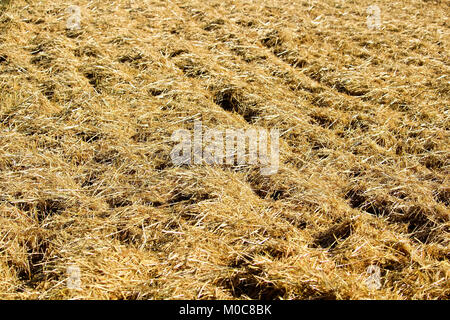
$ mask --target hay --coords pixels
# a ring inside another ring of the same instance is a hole
[[[366,24],[366,9],[372,2],[316,1],[165,1],[161,0],[79,1],[68,4],[19,0],[0,2],[0,299],[446,299],[450,298],[449,119],[449,4],[444,1],[396,1],[381,3],[382,28],[370,30]],[[280,129],[280,167],[276,175],[262,176],[256,166],[174,166],[170,159],[172,133],[178,129],[192,130],[195,119],[214,129]],[[66,29],[69,4],[81,7],[81,29]],[[68,270],[76,270],[75,286],[67,286]],[[368,270],[377,270],[377,279],[368,282]]]

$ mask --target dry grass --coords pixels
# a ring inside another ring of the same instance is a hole
[[[370,31],[366,25],[366,9],[373,1],[316,1],[140,0],[55,2],[54,1],[1,1],[0,38],[0,299],[247,299],[450,299],[449,70],[449,1],[380,1],[382,29]],[[277,128],[282,130],[279,173],[268,177],[261,176],[257,167],[174,167],[170,161],[171,135],[176,129],[192,129],[194,119],[201,119],[206,126],[217,128]],[[82,8],[82,28],[78,31],[66,30],[67,6],[78,5]],[[66,288],[66,267],[75,264],[82,270],[80,291]],[[372,291],[364,284],[370,264],[381,268],[381,288]]]

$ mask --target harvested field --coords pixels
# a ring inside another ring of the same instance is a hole
[[[450,299],[450,58],[450,1],[409,0],[405,1],[281,0],[177,0],[59,1],[0,0],[0,299]],[[175,145],[171,135],[180,128],[192,132],[199,121],[206,127],[218,130],[279,129],[279,166],[275,174],[263,175],[260,164],[175,165],[170,155]],[[373,4],[380,8],[380,25],[370,25],[367,10]]]

